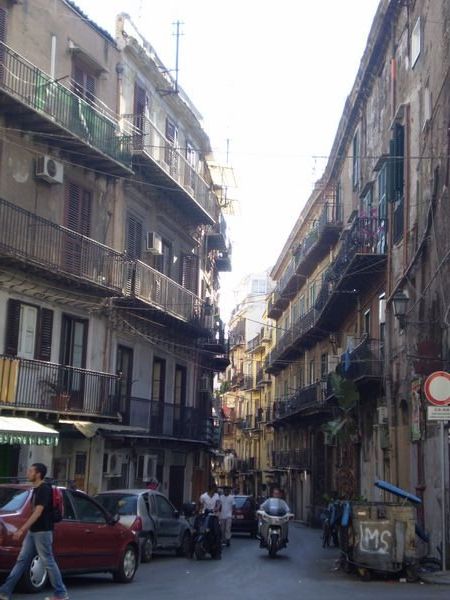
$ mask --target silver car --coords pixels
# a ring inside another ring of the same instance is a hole
[[[164,495],[156,491],[145,489],[123,489],[99,493],[95,498],[111,515],[119,515],[121,523],[138,534],[140,545],[142,562],[149,562],[155,550],[175,550],[178,556],[189,556],[191,549],[191,530],[187,521],[179,513]]]

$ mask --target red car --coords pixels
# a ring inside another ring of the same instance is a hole
[[[98,572],[111,572],[115,581],[126,584],[133,580],[139,561],[138,541],[134,532],[118,523],[118,517],[112,517],[94,500],[83,492],[62,488],[64,500],[64,519],[55,525],[54,536],[54,551],[57,562],[63,575]],[[22,543],[13,540],[12,535],[28,518],[32,512],[31,501],[32,489],[30,485],[14,484],[0,484],[0,573],[6,576],[14,565]],[[37,555],[31,562],[21,581],[20,589],[30,592],[40,592],[47,584],[47,573]]]

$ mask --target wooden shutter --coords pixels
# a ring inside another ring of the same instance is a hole
[[[147,105],[147,95],[146,90],[137,83],[135,83],[134,92],[134,113],[137,115],[141,115],[145,114],[146,109]]]
[[[191,254],[183,255],[181,264],[182,268],[181,279],[181,285],[195,294],[199,293],[198,292],[198,278],[199,260],[197,255]]]
[[[83,235],[88,236],[90,235],[91,210],[91,196],[90,192],[83,190],[78,186],[70,182],[66,187],[65,214],[64,223],[66,227]]]
[[[6,326],[5,353],[10,356],[17,356],[18,347],[20,320],[21,304],[19,300],[9,299],[8,302]]]
[[[51,357],[52,336],[53,328],[53,311],[49,309],[44,308],[40,310],[39,321],[39,333],[37,345],[37,359],[44,361],[50,361]]]
[[[142,222],[137,219],[132,215],[128,215],[127,220],[126,243],[126,251],[129,258],[133,259],[137,259],[141,258],[142,254],[142,247],[143,231]]]
[[[6,42],[7,26],[7,13],[6,9],[2,8],[0,8],[0,42]]]

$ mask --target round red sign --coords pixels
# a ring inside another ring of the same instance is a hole
[[[429,375],[424,384],[424,390],[426,397],[431,404],[438,406],[445,406],[450,405],[450,374],[443,371],[437,371]]]

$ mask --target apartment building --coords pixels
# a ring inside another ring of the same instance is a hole
[[[449,369],[448,312],[448,218],[448,116],[450,92],[449,73],[448,2],[402,2],[381,0],[361,63],[341,118],[325,172],[305,206],[271,274],[277,285],[268,303],[268,316],[276,320],[277,340],[265,369],[275,376],[275,447],[279,453],[280,481],[300,519],[313,520],[333,491],[346,498],[363,497],[374,500],[380,497],[372,484],[376,478],[386,479],[421,496],[425,502],[418,516],[437,544],[440,540],[439,509],[442,498],[434,475],[439,467],[437,425],[426,420],[423,382],[432,371]],[[444,466],[448,483],[448,464]]]
[[[212,406],[213,376],[228,365],[227,344],[217,305],[220,272],[231,268],[230,251],[220,200],[220,182],[213,181],[208,165],[212,157],[209,140],[201,125],[201,116],[184,91],[176,88],[153,48],[124,14],[117,17],[116,38],[101,29],[68,0],[58,0],[50,6],[43,0],[32,3],[0,2],[0,229],[0,357],[1,416],[28,417],[59,432],[58,447],[8,444],[0,447],[3,476],[23,474],[29,460],[43,459],[59,480],[71,479],[90,492],[127,486],[142,486],[154,478],[177,506],[199,494],[210,477],[210,450],[216,443]]]

